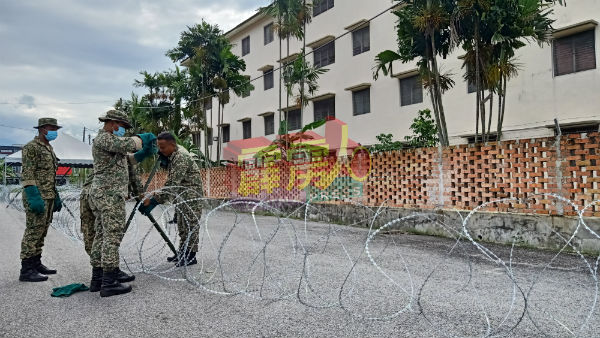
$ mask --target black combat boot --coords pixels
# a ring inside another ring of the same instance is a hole
[[[173,256],[171,256],[167,257],[167,261],[170,262],[177,262],[179,258],[179,250],[176,255],[175,253]]]
[[[32,257],[22,260],[22,265],[19,278],[20,281],[32,282],[36,282],[47,281],[48,277],[39,273],[35,267],[35,257]]]
[[[41,263],[41,255],[37,255],[37,256],[32,257],[35,258],[35,269],[41,274],[47,275],[52,274],[56,274],[57,272],[58,271],[54,269],[50,269]]]
[[[117,271],[117,276],[116,278],[118,282],[123,283],[127,282],[131,282],[135,280],[135,275],[130,275],[126,273],[118,268]]]
[[[93,267],[92,272],[92,277],[91,279],[89,291],[92,292],[97,292],[101,290],[102,281],[103,273],[103,269],[100,267]]]
[[[118,269],[106,270],[106,268],[103,272],[102,283],[100,291],[100,297],[108,297],[127,293],[131,291],[132,287],[129,285],[122,284],[117,281]]]
[[[188,253],[182,256],[179,260],[176,265],[176,267],[188,266],[197,264],[196,253],[197,252],[186,252]]]

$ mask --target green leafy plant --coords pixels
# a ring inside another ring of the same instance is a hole
[[[306,125],[302,128],[300,132],[289,134],[287,131],[287,121],[282,121],[280,127],[278,137],[268,146],[259,151],[254,157],[257,158],[263,158],[268,154],[278,149],[279,149],[281,158],[286,161],[290,161],[293,159],[288,156],[292,152],[303,151],[301,152],[311,153],[320,152],[322,153],[327,150],[323,147],[303,143],[302,141],[314,139],[311,135],[306,134],[307,131],[316,129],[322,126],[326,123],[326,120],[319,120]]]
[[[393,134],[381,134],[376,137],[379,143],[374,145],[369,149],[371,153],[375,153],[399,150],[403,148],[402,142],[398,141],[393,141]]]
[[[413,135],[404,137],[410,147],[418,148],[421,147],[432,147],[437,145],[439,141],[437,128],[435,122],[432,118],[430,109],[418,111],[418,116],[414,120],[410,127],[413,132]]]
[[[319,88],[318,83],[319,76],[330,70],[323,68],[316,68],[313,66],[309,65],[305,58],[304,48],[301,55],[291,63],[286,65],[283,74],[284,81],[288,97],[294,97],[296,105],[302,105],[307,106],[309,101],[305,94],[307,93],[311,96],[315,94]],[[294,88],[298,86],[297,95],[294,96]],[[305,91],[303,86],[307,86]]]

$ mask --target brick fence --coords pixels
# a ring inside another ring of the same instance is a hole
[[[370,159],[358,156],[351,159],[323,158],[319,161],[287,163],[279,162],[258,166],[247,165],[243,168],[232,166],[201,170],[205,196],[221,199],[231,198],[280,199],[336,204],[359,203],[369,206],[385,205],[399,208],[471,210],[483,203],[508,198],[530,198],[521,202],[509,202],[493,204],[484,211],[528,213],[551,215],[576,215],[573,207],[568,204],[535,194],[551,193],[560,195],[572,201],[580,207],[600,198],[600,135],[596,133],[564,135],[560,140],[553,138],[526,139],[489,143],[485,145],[462,145],[448,147],[444,149],[426,148],[396,151],[372,155]],[[164,184],[166,173],[158,172],[149,189],[158,189]],[[585,215],[600,217],[600,206],[594,206]]]

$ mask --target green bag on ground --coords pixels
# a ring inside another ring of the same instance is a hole
[[[83,291],[87,291],[90,289],[84,284],[71,284],[69,285],[53,288],[53,291],[51,295],[53,297],[68,297],[73,294],[77,292]]]

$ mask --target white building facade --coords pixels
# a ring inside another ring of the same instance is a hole
[[[377,143],[376,136],[383,133],[393,135],[395,140],[402,140],[411,133],[409,128],[419,110],[432,108],[428,94],[418,83],[415,63],[394,63],[394,77],[381,76],[376,81],[373,77],[376,54],[387,49],[397,50],[395,25],[397,17],[389,10],[393,3],[388,0],[323,0],[306,30],[307,54],[307,60],[312,64],[321,65],[329,71],[320,76],[318,92],[302,112],[294,108],[295,98],[287,100],[284,87],[282,107],[288,112],[288,123],[292,131],[323,117],[333,116],[348,124],[349,137],[364,146]],[[596,66],[598,38],[597,22],[600,16],[600,0],[580,0],[575,4],[554,7],[555,31],[552,44],[541,47],[534,42],[518,51],[519,75],[509,81],[503,132],[503,139],[513,139],[552,136],[555,132],[553,119],[557,118],[564,130],[573,132],[597,130],[600,120],[600,72]],[[232,95],[230,103],[225,106],[222,129],[224,148],[229,141],[263,136],[272,140],[279,130],[279,38],[271,30],[274,19],[258,13],[228,32],[227,36],[234,46],[233,52],[245,60],[247,67],[246,73],[253,81],[255,88],[246,98]],[[461,51],[456,52],[440,62],[441,69],[454,75],[455,86],[443,95],[448,131],[452,144],[468,143],[475,133],[475,114],[476,98],[463,78]],[[290,60],[299,54],[304,43],[292,38],[289,42]],[[281,53],[285,59],[288,54],[287,42],[283,40]],[[210,143],[213,160],[216,155],[216,139]],[[214,99],[212,113],[216,122],[217,103]],[[212,137],[217,138],[216,123],[213,127]],[[492,132],[496,124],[494,119]]]

